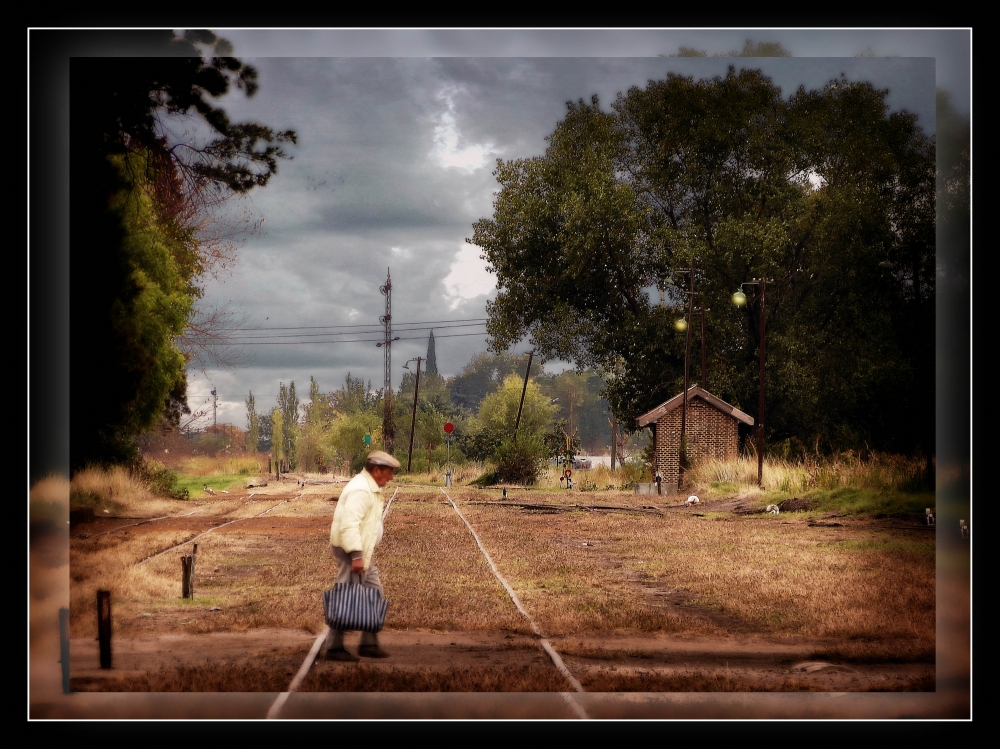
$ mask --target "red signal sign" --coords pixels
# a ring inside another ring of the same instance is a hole
[[[454,430],[454,426],[451,422],[447,422],[444,426],[444,430],[447,434],[451,434]]]

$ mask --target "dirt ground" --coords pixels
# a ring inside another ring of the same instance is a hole
[[[250,557],[279,545],[291,556],[309,558],[325,543],[339,485],[303,485],[293,480],[210,502],[191,502],[171,519],[101,518],[69,529],[71,559],[97,547],[118,548],[148,566],[171,566],[194,538],[201,538],[198,593],[204,596],[202,605],[184,605],[173,598],[155,606],[148,600],[123,601],[116,611],[112,670],[100,669],[94,615],[73,615],[71,644],[71,688],[76,693],[276,693],[286,691],[323,628],[310,608],[284,612],[285,618],[247,618],[245,602],[212,606],[213,596],[228,596],[268,564],[233,562],[226,543],[239,541],[239,553]],[[672,595],[634,575],[628,582],[635,590],[647,588],[643,604],[682,624],[650,631],[579,629],[562,626],[535,591],[522,587],[520,594],[569,670],[587,693],[928,693],[938,688],[934,642],[887,638],[877,644],[740,629],[717,606],[705,605],[676,590]],[[300,706],[310,693],[565,693],[573,689],[542,648],[539,640],[491,574],[437,488],[411,500],[427,502],[422,515],[405,514],[401,494],[394,521],[398,534],[427,537],[427,518],[449,518],[440,543],[469,543],[465,572],[478,588],[472,605],[478,610],[495,606],[497,627],[466,629],[423,609],[436,604],[396,593],[397,619],[390,618],[380,638],[391,657],[343,664],[317,659],[298,687]],[[741,512],[743,502],[733,499],[686,508],[681,500],[628,495],[580,494],[529,499],[524,493],[505,499],[513,504],[550,503],[550,509],[519,508],[526,514],[562,512],[561,504],[588,504],[591,516],[611,512],[639,517]],[[32,570],[46,568],[54,575],[66,564],[59,544],[46,535],[33,545]],[[316,577],[314,568],[271,570],[278,580]],[[812,518],[824,533],[856,522],[845,518]],[[475,516],[479,494],[465,494],[458,501],[469,517]],[[500,571],[517,569],[494,548]],[[392,591],[393,565],[387,564],[387,591]],[[415,547],[405,546],[399,551],[412,561]],[[84,586],[72,561],[74,586]],[[348,649],[355,649],[358,635],[348,636]],[[486,498],[499,505],[498,491]],[[442,626],[419,626],[431,620]]]
[[[549,640],[587,692],[703,691],[742,692],[801,691],[824,692],[873,691],[934,691],[934,660],[918,659],[913,662],[849,663],[842,659],[818,660],[815,653],[834,650],[838,643],[829,641],[771,642],[757,638],[740,639],[643,637],[606,633]],[[176,634],[114,639],[113,670],[100,670],[97,641],[78,637],[72,641],[73,685],[74,691],[219,691],[284,691],[302,664],[316,637],[299,630],[265,630],[195,635]],[[572,691],[532,636],[477,632],[386,631],[380,637],[391,658],[347,663],[316,661],[299,691]]]

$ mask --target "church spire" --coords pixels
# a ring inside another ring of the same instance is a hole
[[[431,330],[429,338],[426,361],[426,374],[438,374],[438,370],[436,362],[435,342],[434,339],[433,330]]]

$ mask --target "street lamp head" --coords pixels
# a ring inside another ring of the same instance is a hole
[[[679,318],[681,319],[676,320],[674,324],[675,329],[679,332],[684,332],[687,330],[688,324],[684,318]]]
[[[742,290],[739,290],[733,294],[731,298],[733,303],[737,306],[740,307],[746,304],[747,297]]]

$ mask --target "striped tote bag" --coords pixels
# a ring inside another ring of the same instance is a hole
[[[383,628],[388,606],[388,600],[382,596],[378,589],[351,582],[338,583],[323,593],[324,608],[328,625],[335,630],[378,632]]]

